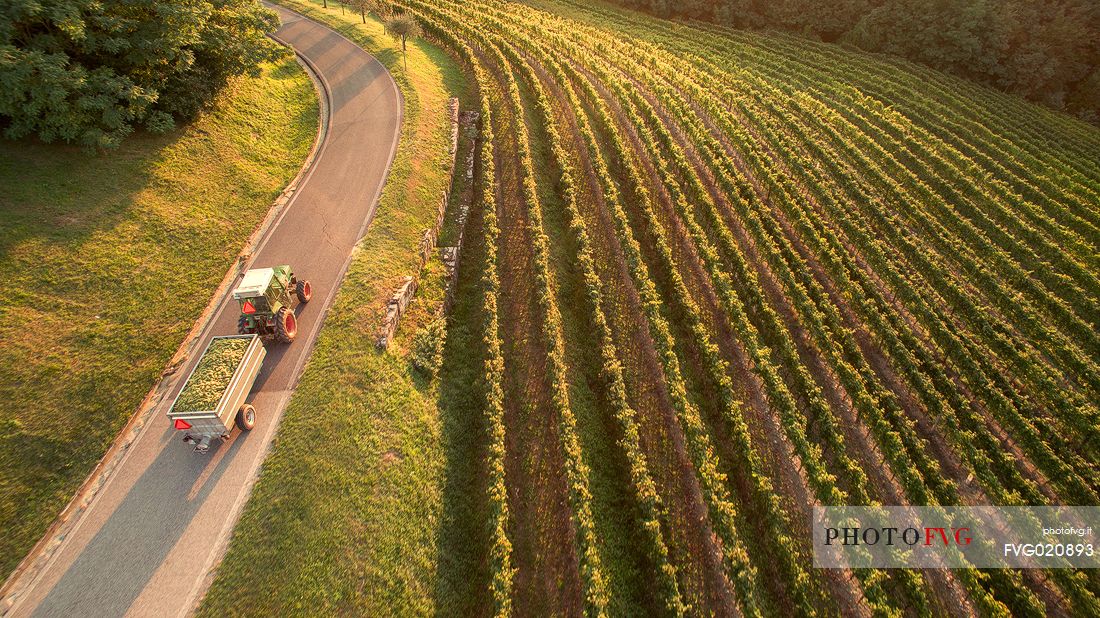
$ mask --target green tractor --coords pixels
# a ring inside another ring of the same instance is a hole
[[[241,313],[238,322],[238,333],[243,334],[256,334],[266,339],[271,338],[284,343],[291,343],[297,335],[297,320],[292,308],[292,298],[297,299],[298,303],[308,303],[313,293],[309,281],[298,280],[287,264],[274,267],[249,270],[233,293],[233,298],[240,303]]]

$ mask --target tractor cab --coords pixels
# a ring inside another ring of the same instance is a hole
[[[308,303],[312,293],[310,283],[304,280],[298,280],[287,264],[274,267],[250,269],[233,292],[233,298],[238,301],[241,311],[238,322],[238,333],[243,334],[255,334],[287,343],[293,341],[297,333],[297,324],[292,305],[295,300],[299,303]]]

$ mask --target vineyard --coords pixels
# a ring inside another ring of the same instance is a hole
[[[679,25],[583,4],[407,1],[391,3],[419,19],[428,38],[457,56],[477,85],[481,127],[475,210],[483,246],[478,317],[483,347],[484,472],[477,479],[485,501],[487,578],[479,605],[489,614],[887,615],[937,613],[990,615],[1100,612],[1100,577],[1082,572],[814,570],[810,556],[809,511],[814,504],[1099,504],[1100,500],[1100,130],[933,72],[784,37]]]
[[[463,64],[481,120],[463,278],[474,278],[450,323],[450,359],[478,366],[478,380],[457,382],[445,363],[440,393],[475,393],[479,420],[465,491],[477,496],[463,513],[478,517],[452,540],[481,565],[437,590],[437,601],[462,615],[1100,615],[1100,574],[1065,570],[814,570],[809,517],[813,505],[1100,505],[1100,130],[1044,108],[915,66],[790,37],[663,21],[580,1],[398,0],[385,4],[416,17],[427,39]]]

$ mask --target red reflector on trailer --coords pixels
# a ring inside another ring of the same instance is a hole
[[[182,419],[176,419],[174,425],[175,429],[178,430],[189,429],[193,426],[191,424]]]
[[[251,314],[255,313],[255,308],[250,301],[245,301],[242,306],[242,312],[246,314]]]

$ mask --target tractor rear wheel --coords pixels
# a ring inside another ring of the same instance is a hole
[[[275,314],[275,321],[274,334],[276,340],[285,343],[290,343],[295,339],[297,332],[296,316],[289,308],[284,306]]]
[[[255,424],[255,408],[250,404],[243,404],[238,412],[236,419],[236,423],[241,430],[246,431],[251,430]]]
[[[312,292],[311,285],[309,281],[301,280],[296,283],[295,293],[300,303],[307,303],[311,300]]]

